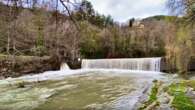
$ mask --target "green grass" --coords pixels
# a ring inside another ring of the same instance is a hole
[[[172,101],[172,106],[178,110],[195,110],[195,105],[190,98],[191,97],[186,96],[185,92],[186,90],[186,83],[180,83],[176,84],[173,84],[169,86],[168,93],[173,96],[174,96],[173,103]]]
[[[148,106],[154,102],[157,101],[157,97],[159,86],[158,82],[156,81],[154,81],[154,84],[152,88],[151,89],[150,96],[149,94],[149,99],[145,102],[143,106],[139,108],[139,110],[143,110]]]
[[[151,93],[149,97],[149,102],[153,102],[157,100],[158,86],[157,82],[155,82],[153,88],[152,87]]]

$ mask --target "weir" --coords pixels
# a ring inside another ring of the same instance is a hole
[[[133,70],[150,71],[155,71],[160,72],[161,64],[160,66],[161,62],[161,58],[160,57],[157,57],[153,58],[135,58],[119,59],[86,59],[82,60],[82,69],[124,69]]]

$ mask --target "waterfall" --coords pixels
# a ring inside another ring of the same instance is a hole
[[[82,60],[82,68],[85,69],[124,69],[135,70],[152,71],[160,71],[161,58],[130,58],[126,59],[95,59],[91,60],[87,59]]]
[[[70,68],[67,63],[62,63],[60,67],[60,70],[69,70]]]

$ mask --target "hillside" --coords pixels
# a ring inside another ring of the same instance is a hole
[[[120,23],[116,23],[111,16],[102,15],[95,11],[92,5],[89,1],[84,0],[79,4],[77,4],[78,7],[71,10],[70,16],[60,11],[52,1],[46,4],[38,4],[33,8],[25,8],[20,6],[22,5],[12,6],[0,5],[0,44],[0,53],[3,54],[17,56],[21,55],[28,56],[51,56],[61,63],[63,62],[67,62],[71,65],[76,65],[80,63],[77,59],[85,59],[120,58],[134,58],[157,57],[165,57],[168,59],[168,63],[172,71],[181,70],[180,73],[186,73],[192,54],[193,44],[192,29],[190,27],[185,27],[185,24],[176,17],[159,15],[150,17],[143,19],[140,27],[129,25],[121,25]]]
[[[158,20],[156,21],[165,20],[173,20],[173,21],[179,18],[177,16],[173,16],[159,15],[155,15],[157,16],[153,16],[142,19],[144,21],[149,21]]]

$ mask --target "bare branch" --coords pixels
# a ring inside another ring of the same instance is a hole
[[[78,30],[80,30],[79,26],[74,18],[72,17],[71,12],[65,3],[65,1],[64,0],[60,0],[61,3],[66,10],[70,18],[73,22]]]

